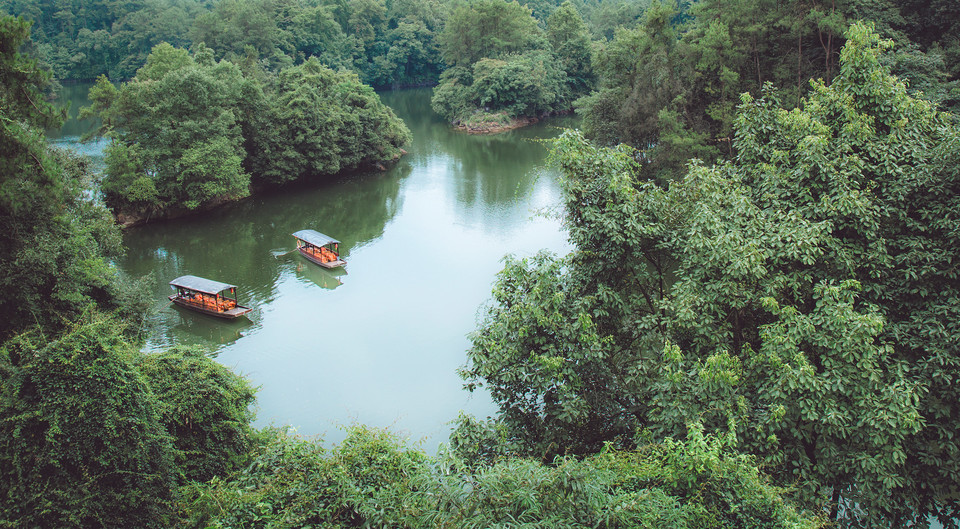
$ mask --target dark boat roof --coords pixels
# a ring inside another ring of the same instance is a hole
[[[305,229],[292,234],[296,238],[316,246],[322,246],[333,243],[339,243],[340,241],[328,236],[314,230]]]
[[[175,287],[180,287],[199,292],[209,294],[217,294],[222,291],[227,289],[236,288],[236,286],[191,275],[185,275],[170,281],[169,284]]]

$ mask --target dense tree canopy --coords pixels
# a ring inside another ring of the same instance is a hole
[[[578,11],[568,2],[555,11],[546,22],[547,32],[543,32],[528,7],[502,0],[478,0],[458,6],[450,15],[441,37],[441,50],[444,58],[451,67],[443,73],[432,101],[433,109],[454,123],[464,123],[468,128],[492,117],[501,116],[496,122],[508,122],[514,118],[536,117],[570,109],[574,97],[585,94],[594,84],[588,29]]]
[[[510,262],[500,276],[488,318],[476,335],[465,372],[472,384],[485,383],[501,407],[501,421],[528,453],[543,455],[594,452],[606,441],[628,442],[634,428],[646,428],[655,436],[677,436],[691,420],[705,421],[708,428],[735,433],[743,450],[756,454],[783,483],[797,483],[797,498],[845,523],[892,526],[924,522],[927,515],[954,516],[956,506],[948,492],[957,481],[955,386],[960,374],[960,359],[951,322],[958,318],[960,279],[953,263],[960,245],[955,229],[960,197],[957,156],[958,134],[953,117],[916,98],[880,63],[883,49],[890,45],[861,25],[852,27],[841,56],[838,75],[831,84],[815,83],[799,109],[791,110],[770,87],[759,100],[746,95],[734,123],[736,159],[710,167],[694,164],[681,180],[665,186],[639,179],[638,156],[628,148],[601,150],[570,132],[558,144],[554,156],[566,174],[567,220],[576,251],[562,261],[548,256]]]
[[[35,52],[62,79],[93,79],[103,74],[115,81],[131,79],[157,44],[165,42],[177,47],[204,44],[214,51],[216,60],[223,58],[233,62],[252,61],[276,70],[298,64],[313,56],[333,69],[347,68],[356,70],[364,83],[383,87],[416,85],[435,82],[442,67],[436,36],[441,30],[446,11],[437,0],[409,0],[390,2],[379,0],[326,1],[314,0],[224,0],[216,2],[193,0],[102,1],[93,3],[86,1],[41,2],[36,0],[0,0],[0,12],[23,16],[37,23]]]
[[[251,447],[254,391],[250,383],[210,357],[199,348],[176,346],[153,354],[138,355],[134,358],[135,366],[146,381],[156,401],[156,410],[160,423],[172,441],[171,455],[181,480],[204,482],[228,475],[243,463]]]
[[[214,62],[211,49],[201,46],[192,57],[186,50],[160,43],[134,78],[118,88],[103,76],[90,91],[91,104],[81,115],[98,115],[102,121],[102,131],[113,139],[106,152],[106,173],[101,184],[106,202],[117,214],[135,219],[211,206],[248,195],[252,176],[255,186],[272,185],[306,177],[318,177],[396,158],[410,138],[405,125],[352,72],[334,72],[313,59],[280,72],[275,78],[257,69],[247,75],[238,65],[224,60]]]
[[[50,75],[40,70],[36,62],[18,53],[29,34],[29,22],[11,17],[0,17],[0,224],[3,228],[0,237],[0,291],[0,337],[36,324],[56,327],[92,306],[112,308],[117,292],[116,272],[107,260],[120,252],[119,235],[103,207],[93,202],[85,192],[89,177],[86,162],[48,147],[43,135],[43,128],[60,125],[63,113],[45,101],[45,89]]]
[[[281,183],[300,178],[326,175],[394,159],[400,155],[402,146],[411,141],[410,133],[405,125],[380,99],[373,89],[362,84],[354,73],[345,71],[335,72],[312,59],[301,65],[281,71],[275,87],[266,88],[272,102],[266,110],[267,125],[251,131],[248,137],[248,163],[259,181],[268,184]]]
[[[941,33],[942,25],[927,18],[934,12],[946,14],[950,8],[939,5],[932,12],[908,2],[844,0],[821,2],[816,0],[796,2],[700,0],[692,3],[654,2],[644,15],[642,24],[622,26],[597,53],[598,90],[578,101],[577,110],[584,115],[584,130],[588,137],[605,145],[625,143],[641,150],[643,158],[655,162],[644,166],[645,176],[676,178],[691,157],[711,162],[721,157],[730,158],[733,120],[740,93],[749,92],[757,96],[764,83],[771,82],[778,86],[783,104],[795,107],[809,88],[809,79],[832,79],[838,72],[837,61],[847,21],[872,20],[882,35],[896,40],[898,48],[883,60],[908,82],[912,93],[923,91],[926,97],[953,109],[957,98],[957,41],[955,34]],[[920,29],[919,19],[931,25],[930,33]]]
[[[0,346],[0,480],[4,493],[0,498],[0,525],[15,527],[170,527],[175,515],[176,484],[222,477],[244,464],[251,444],[250,411],[254,391],[248,382],[200,351],[181,348],[145,355],[125,338],[123,326],[113,318],[91,314],[75,322],[67,331],[53,339],[38,331],[17,336]]]
[[[509,2],[501,0],[477,0],[476,2],[464,4],[456,8],[448,19],[440,39],[442,55],[447,64],[451,66],[469,66],[484,58],[497,58],[507,54],[521,52],[539,46],[542,34],[530,10],[515,1]]]

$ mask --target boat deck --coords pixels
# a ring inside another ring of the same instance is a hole
[[[234,319],[249,313],[252,309],[248,307],[237,305],[235,307],[225,310],[218,310],[212,305],[204,303],[199,303],[188,301],[175,295],[167,297],[169,300],[178,306],[213,316],[228,319]]]
[[[299,253],[312,262],[327,269],[337,268],[346,265],[346,261],[338,257],[332,260],[324,261],[314,254],[302,247],[298,247]]]
[[[322,266],[328,268],[335,268],[344,266],[347,262],[341,259],[335,259],[337,260],[318,263]]]

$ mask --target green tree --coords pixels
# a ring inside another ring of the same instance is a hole
[[[467,469],[455,455],[427,456],[420,450],[407,448],[392,433],[354,426],[345,441],[327,453],[318,443],[279,434],[259,449],[254,462],[233,481],[205,487],[190,512],[192,522],[214,527],[338,526],[408,527],[412,528],[525,526],[582,528],[645,527],[708,528],[786,527],[797,528],[823,527],[823,520],[801,515],[782,499],[782,491],[770,485],[748,457],[735,455],[723,439],[704,435],[699,425],[692,425],[685,441],[670,440],[631,451],[609,451],[585,459],[563,458],[550,465],[527,459],[506,458],[488,466]]]
[[[442,57],[449,66],[470,65],[485,57],[496,59],[507,53],[522,52],[537,46],[542,37],[542,32],[529,9],[514,1],[508,2],[504,0],[476,0],[478,1],[457,6],[450,15],[439,38]]]
[[[648,176],[664,179],[673,177],[692,156],[710,162],[720,154],[708,131],[706,116],[687,107],[702,99],[691,93],[692,80],[695,75],[688,58],[689,45],[682,41],[672,21],[676,14],[673,8],[657,3],[645,12],[642,26],[618,30],[613,40],[599,52],[594,65],[599,78],[596,90],[575,103],[578,112],[583,114],[582,128],[587,137],[604,145],[627,144],[640,149],[645,171]]]
[[[276,62],[278,57],[288,55],[294,51],[288,34],[278,26],[278,14],[274,6],[275,2],[260,0],[225,0],[215,4],[212,10],[197,17],[194,21],[190,33],[191,42],[202,43],[214,50],[215,57],[228,59],[243,56],[246,46],[252,47],[260,57]]]
[[[373,89],[361,83],[353,72],[335,72],[312,58],[302,65],[286,69],[280,73],[273,104],[268,113],[269,127],[267,132],[252,138],[259,148],[252,149],[250,161],[260,182],[273,185],[305,177],[319,177],[398,157],[401,153],[401,146],[410,141],[410,132],[399,118],[382,103]]]
[[[451,67],[444,72],[432,99],[432,106],[440,114],[455,123],[472,123],[486,120],[505,125],[515,118],[535,117],[571,108],[571,92],[581,80],[569,81],[565,63],[550,50],[550,44],[527,8],[515,2],[507,3],[500,0],[483,0],[458,6],[448,19],[440,40],[443,57]],[[555,38],[570,45],[563,49],[566,54],[576,54],[577,42],[582,43],[583,34],[560,35],[568,29],[576,34],[576,21],[566,20],[558,23]],[[573,69],[577,76],[583,72]]]
[[[566,1],[547,18],[547,37],[567,77],[567,84],[572,98],[577,98],[588,93],[594,87],[595,79],[592,63],[592,49],[588,29],[580,14],[571,2]]]
[[[481,59],[473,65],[473,82],[471,86],[476,107],[497,111],[504,111],[511,116],[538,116],[562,107],[564,102],[570,100],[565,73],[551,54],[543,51],[530,51],[520,54],[508,55],[501,59]]]
[[[622,142],[642,150],[648,164],[643,168],[648,177],[675,178],[681,174],[688,159],[697,158],[709,162],[732,156],[732,128],[739,95],[744,92],[758,93],[763,83],[770,81],[784,88],[784,100],[795,104],[806,91],[808,78],[831,79],[836,73],[836,59],[847,14],[856,14],[856,10],[845,0],[828,4],[820,1],[776,2],[769,0],[702,0],[689,5],[655,2],[644,12],[642,24],[624,27],[615,33],[612,42],[598,51],[595,67],[598,74],[598,90],[578,102],[578,111],[583,113],[586,136],[607,146]]]
[[[39,323],[52,331],[91,306],[112,309],[117,289],[117,276],[107,259],[121,252],[119,234],[102,207],[90,200],[86,192],[90,177],[86,163],[48,147],[42,129],[59,126],[64,114],[45,101],[44,93],[50,74],[39,69],[36,61],[23,56],[18,51],[29,36],[29,22],[11,17],[0,17],[0,224],[4,228],[0,240],[0,264],[4,271],[0,279],[1,337]]]
[[[573,132],[561,138],[553,155],[566,176],[567,224],[576,250],[564,260],[542,259],[535,263],[509,263],[498,282],[489,316],[474,337],[465,373],[470,384],[488,384],[509,434],[534,455],[593,452],[605,440],[617,442],[638,426],[658,437],[677,436],[692,420],[736,436],[741,450],[755,454],[780,483],[796,483],[796,498],[846,526],[926,525],[931,515],[948,522],[955,514],[956,455],[954,393],[960,363],[951,324],[957,317],[958,275],[951,262],[960,244],[952,227],[959,212],[955,118],[914,97],[879,62],[887,45],[863,25],[853,25],[841,54],[839,74],[832,83],[816,82],[798,110],[789,110],[771,88],[758,100],[746,94],[734,124],[736,160],[711,166],[693,164],[683,178],[664,187],[638,178],[637,153],[628,148],[597,149]]]
[[[90,93],[92,105],[83,115],[99,114],[103,123],[103,132],[115,140],[107,147],[107,171],[102,186],[107,204],[117,213],[139,215],[159,213],[173,208],[195,209],[248,194],[249,176],[241,166],[246,154],[242,144],[241,125],[238,121],[243,93],[248,83],[237,66],[230,63],[197,62],[188,52],[165,43],[155,47],[136,77],[118,90],[102,77]],[[205,49],[199,48],[197,59],[204,57]]]

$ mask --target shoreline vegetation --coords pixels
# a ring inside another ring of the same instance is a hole
[[[277,190],[284,186],[270,186],[259,188],[252,188],[248,195],[233,197],[224,197],[204,203],[193,209],[183,207],[169,206],[161,212],[146,210],[111,211],[116,224],[123,229],[145,225],[150,223],[177,219],[205,213],[225,205],[237,202],[260,194]],[[372,161],[366,164],[350,170],[345,170],[329,176],[333,179],[368,170],[384,172],[400,161],[407,151],[401,148],[398,153],[388,160]],[[303,181],[296,181],[286,185],[295,185]]]
[[[458,131],[473,135],[489,135],[502,133],[536,124],[546,119],[572,113],[573,109],[564,111],[553,112],[539,116],[528,116],[512,117],[503,112],[487,112],[477,111],[468,119],[461,121],[455,121],[450,124]]]
[[[531,8],[516,2],[505,3],[501,0],[479,0],[456,7],[451,13],[439,38],[441,54],[449,67],[441,74],[431,102],[433,109],[449,121],[458,130],[471,134],[493,134],[508,131],[538,122],[545,117],[572,111],[574,100],[587,94],[594,81],[589,31],[581,15],[570,2],[565,2],[545,19],[545,29],[534,16]],[[497,34],[491,34],[483,28],[498,28]]]

